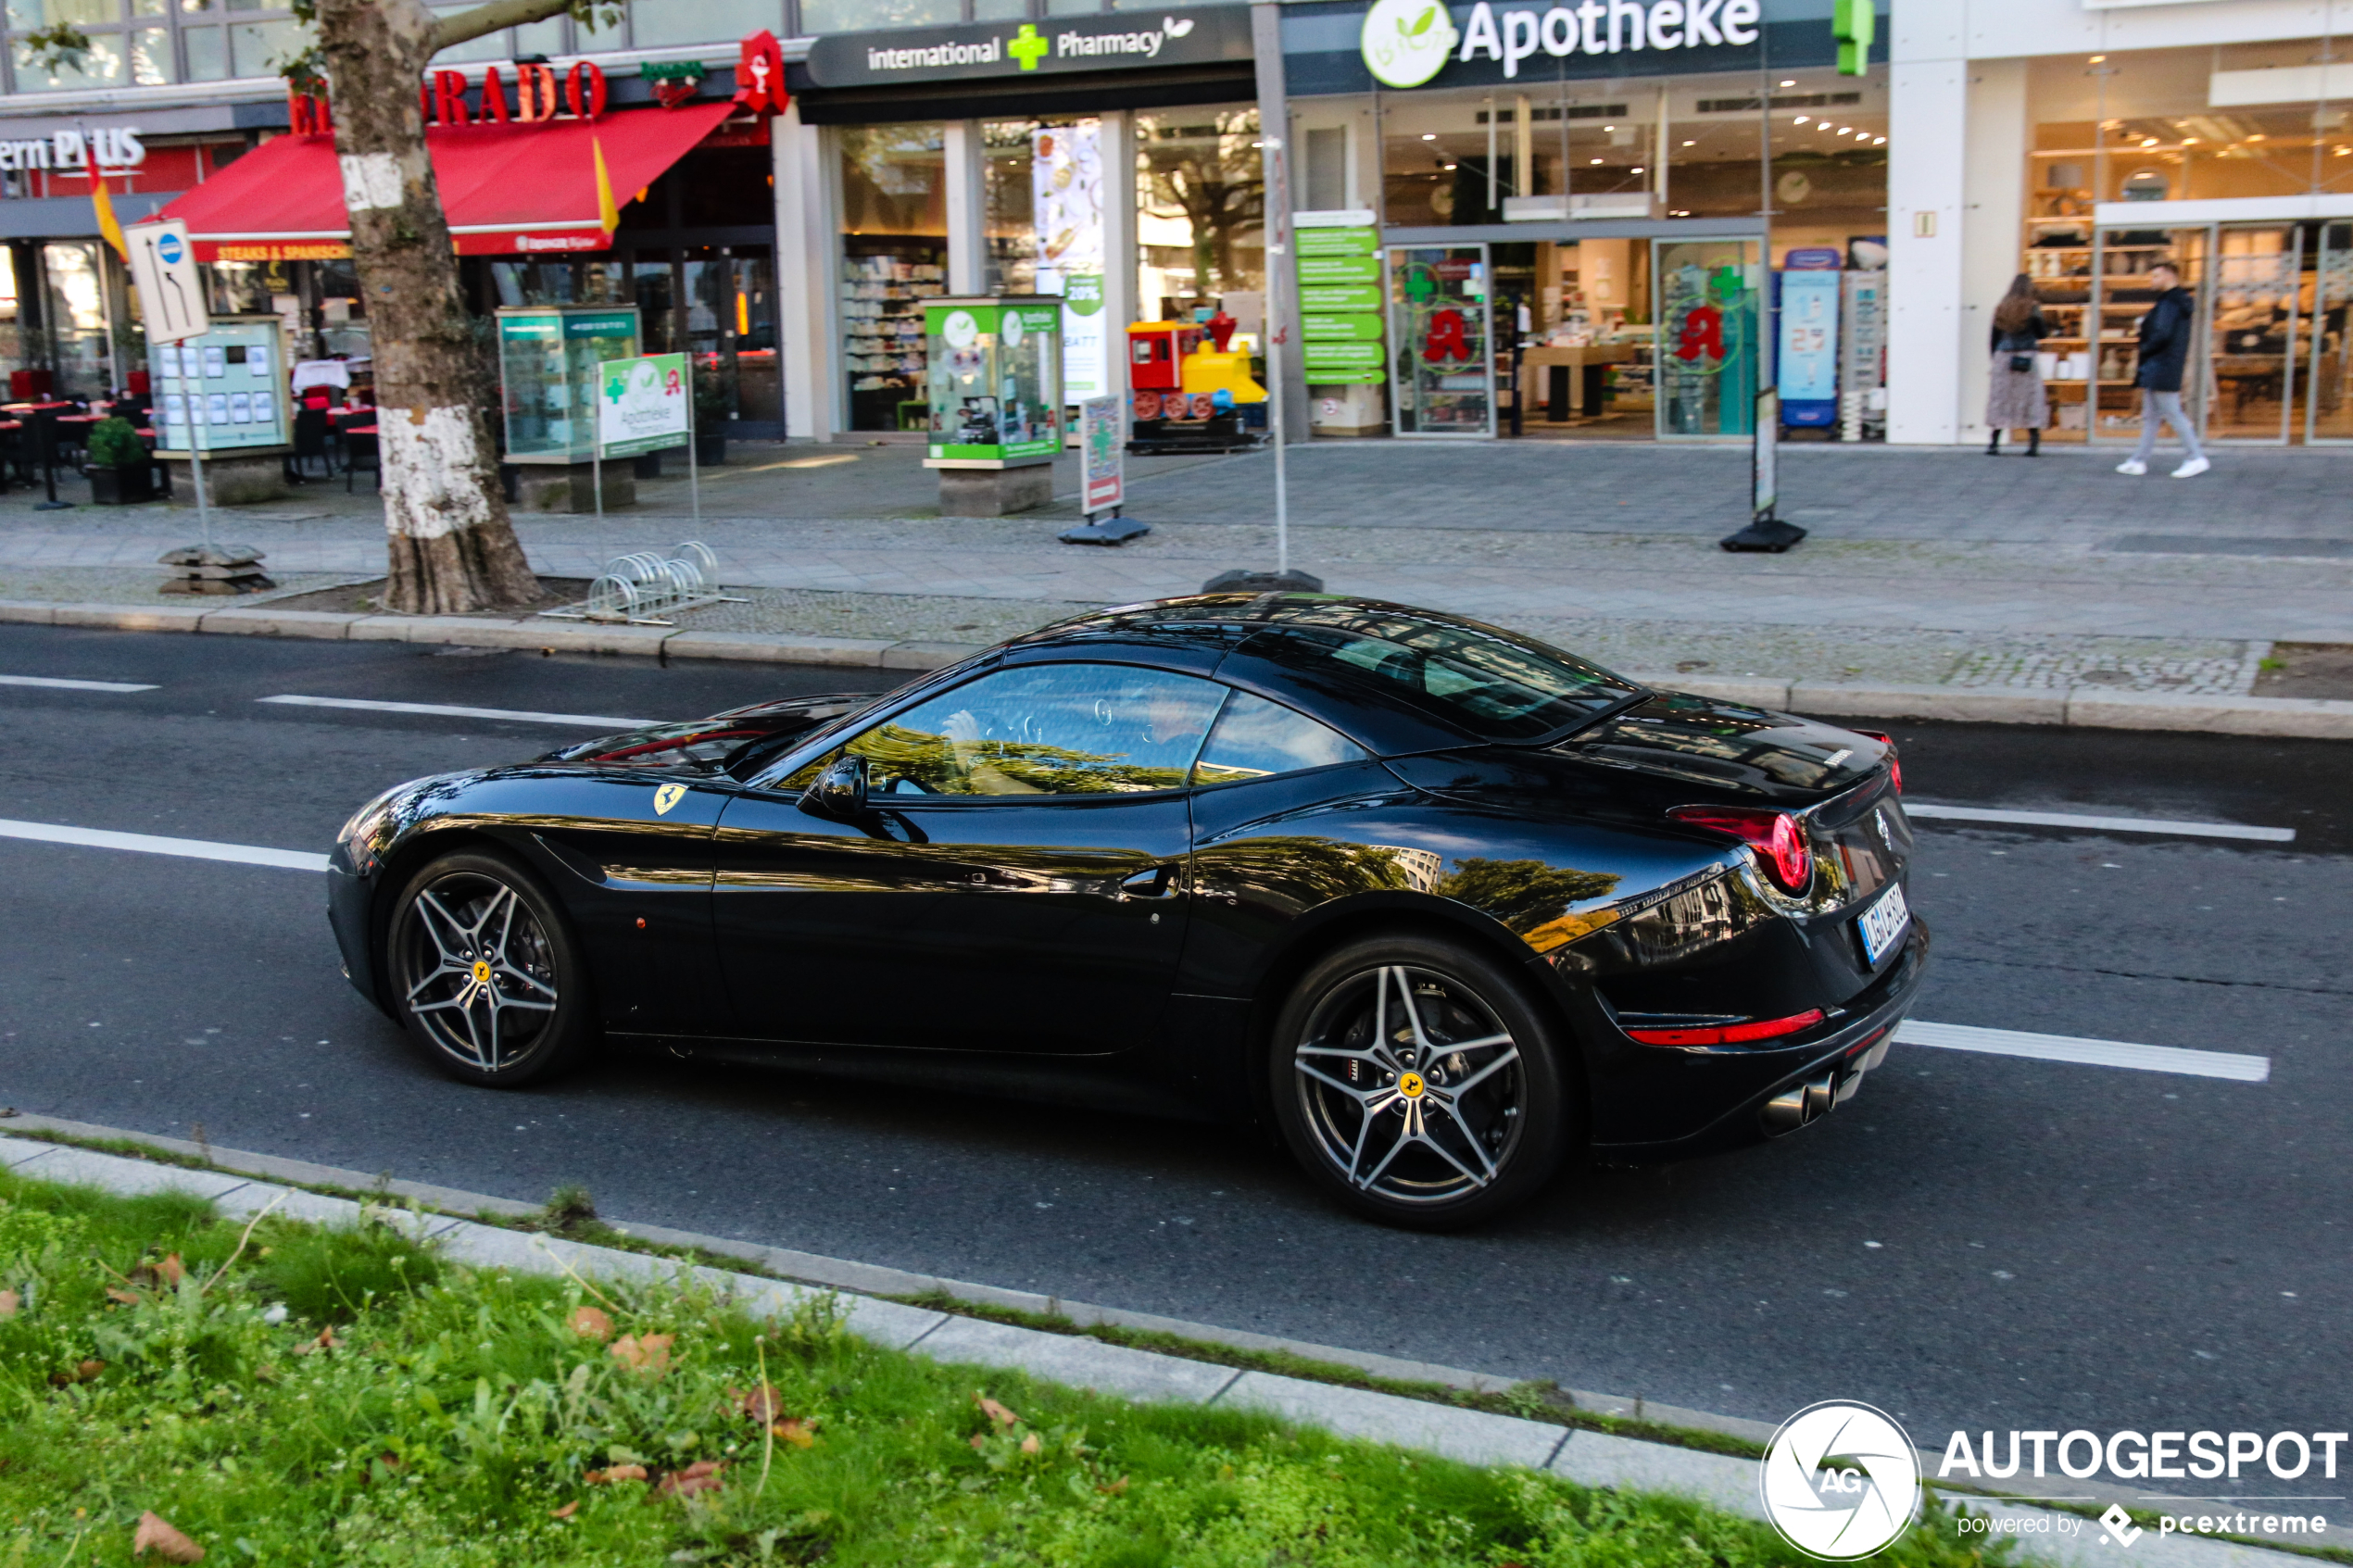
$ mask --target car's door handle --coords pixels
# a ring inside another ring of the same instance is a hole
[[[1173,866],[1162,865],[1132,875],[1120,883],[1120,893],[1123,897],[1161,897],[1169,896],[1176,891],[1177,880]]]

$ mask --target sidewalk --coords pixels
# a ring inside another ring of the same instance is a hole
[[[2276,644],[2353,645],[2353,452],[2224,448],[2212,473],[2193,482],[2115,475],[2111,453],[2053,449],[2037,460],[1970,451],[1798,445],[1783,449],[1783,511],[1814,535],[1788,556],[1730,556],[1714,542],[1743,521],[1746,450],[1603,443],[1315,443],[1290,452],[1290,563],[1323,577],[1330,589],[1453,609],[1521,628],[1625,669],[1719,679],[2044,694],[2265,695]],[[692,611],[681,629],[984,643],[1085,606],[1193,592],[1217,570],[1274,564],[1272,458],[1135,459],[1128,509],[1154,531],[1119,550],[1061,546],[1076,474],[1057,472],[1063,501],[1017,519],[941,519],[919,447],[737,445],[733,464],[704,476],[702,523],[690,527],[684,477],[639,483],[640,505],[609,516],[519,518],[533,564],[547,575],[592,576],[611,557],[698,534],[718,552],[724,582],[761,590],[754,604]],[[157,507],[37,513],[16,495],[0,497],[0,599],[154,604],[155,556],[194,535],[193,509]],[[290,592],[378,576],[384,560],[377,497],[325,484],[218,520],[221,535],[258,546]]]

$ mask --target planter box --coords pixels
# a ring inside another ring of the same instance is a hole
[[[142,503],[157,499],[160,494],[155,465],[150,463],[127,468],[90,467],[85,470],[92,483],[94,503],[103,505],[118,505]]]

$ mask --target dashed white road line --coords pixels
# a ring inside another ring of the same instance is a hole
[[[2279,843],[2294,842],[2296,830],[2227,823],[2154,819],[2106,814],[2077,814],[1925,804],[1906,800],[1903,809],[1908,818],[2082,829],[2103,831]]]
[[[294,695],[279,695],[256,699],[259,703],[515,721],[591,728],[628,729],[661,721],[642,718],[505,709],[462,706]]]
[[[329,858],[324,854],[147,834],[0,819],[0,837],[312,872],[327,871]]]
[[[98,681],[23,675],[0,674],[0,684],[42,688],[130,693],[157,690],[157,684]]]
[[[1913,1020],[1900,1025],[1894,1037],[1897,1044],[2073,1063],[2183,1074],[2261,1084],[2269,1080],[2271,1064],[2268,1057],[2012,1031]]]

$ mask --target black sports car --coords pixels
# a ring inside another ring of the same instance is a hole
[[[455,1076],[483,1085],[522,1085],[575,1060],[598,1036],[633,1037],[687,1055],[755,1056],[934,1085],[986,1086],[1269,1123],[1331,1195],[1378,1219],[1427,1228],[1465,1224],[1529,1196],[1573,1152],[1619,1162],[1684,1155],[1788,1132],[1832,1110],[1878,1062],[1922,977],[1928,937],[1903,896],[1910,835],[1886,738],[1642,685],[1522,635],[1431,611],[1340,596],[1206,595],[1089,613],[1020,637],[883,696],[780,701],[574,745],[531,762],[421,780],[384,793],[352,817],[333,851],[330,912],[351,980]]]

